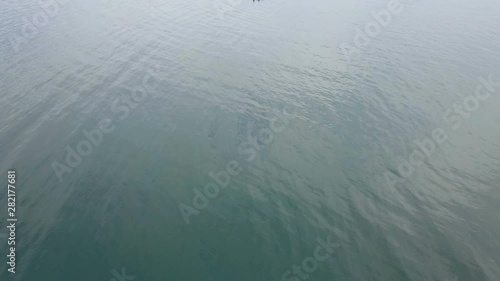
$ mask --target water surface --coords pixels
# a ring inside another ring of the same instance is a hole
[[[17,274],[7,273],[5,262],[0,265],[2,280],[107,281],[123,269],[136,280],[222,281],[281,280],[285,272],[312,255],[320,238],[332,237],[339,245],[334,254],[309,275],[307,280],[493,280],[500,278],[499,172],[500,168],[500,88],[455,130],[443,118],[443,113],[475,92],[480,76],[500,79],[500,33],[499,2],[490,0],[466,1],[413,1],[349,61],[338,46],[343,42],[353,45],[356,27],[362,28],[373,19],[370,13],[387,8],[386,0],[327,1],[281,0],[220,2],[192,0],[147,0],[67,1],[28,39],[22,28],[43,10],[34,0],[0,2],[0,110],[0,171],[16,169],[18,177]],[[187,224],[179,209],[179,204],[193,205],[194,190],[214,182],[208,173],[225,170],[230,161],[237,161],[242,171]],[[388,171],[401,177],[397,165],[417,148],[415,141],[430,137],[434,129],[443,128],[449,138],[410,175],[394,186],[388,185],[383,174]],[[68,146],[73,150],[87,138],[83,132],[101,128],[103,119],[115,128],[60,180],[52,167],[55,162],[65,164]],[[273,132],[272,142],[259,140],[252,154],[244,144],[268,129],[276,116],[287,118],[279,132]],[[133,93],[145,92],[142,101],[133,102]],[[0,238],[2,255],[7,252],[6,238]],[[13,35],[23,38],[16,46]],[[3,222],[7,210],[0,212]],[[5,189],[0,196],[6,202]]]

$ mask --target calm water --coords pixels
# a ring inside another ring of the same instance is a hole
[[[475,92],[480,76],[500,81],[500,2],[491,0],[449,0],[405,2],[404,9],[349,61],[340,47],[341,42],[354,46],[355,29],[374,21],[370,13],[387,8],[387,0],[268,0],[262,1],[154,0],[142,1],[120,0],[70,0],[45,10],[33,0],[21,1],[0,1],[0,168],[5,187],[7,170],[17,170],[16,274],[7,273],[7,207],[0,208],[1,280],[80,281],[255,281],[406,280],[471,281],[500,279],[500,86],[458,125],[456,113],[450,123],[442,115]],[[436,128],[448,136],[407,178],[398,165],[419,147],[415,142],[430,137]],[[293,265],[302,265],[327,236],[338,244],[331,256],[306,273],[293,273]],[[208,201],[207,208],[195,209],[196,190],[216,186],[211,172],[230,176],[229,184]],[[387,172],[400,181],[392,186],[385,180]],[[179,207],[190,208],[187,225]],[[237,163],[239,173],[228,174],[226,168]],[[1,190],[0,201],[6,206],[6,189]],[[86,135],[99,131],[91,137],[98,144],[90,144]],[[88,155],[72,155],[79,149]]]

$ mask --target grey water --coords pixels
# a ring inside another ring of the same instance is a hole
[[[500,71],[500,2],[493,0],[401,0],[400,12],[385,18],[385,24],[374,24],[375,16],[395,3],[390,0],[146,0],[107,0],[23,1],[5,0],[0,3],[0,227],[0,280],[35,281],[248,281],[313,281],[350,280],[475,281],[500,279]],[[7,171],[16,170],[16,245],[15,273],[9,272],[8,256]],[[372,36],[358,34],[370,27]]]

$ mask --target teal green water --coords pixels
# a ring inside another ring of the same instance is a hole
[[[17,170],[16,274],[7,273],[7,207],[0,207],[0,280],[32,281],[269,281],[334,280],[495,281],[500,279],[500,86],[490,91],[478,77],[500,81],[500,3],[492,0],[405,1],[403,9],[349,60],[341,46],[354,47],[355,30],[373,22],[372,12],[387,9],[389,0],[326,1],[285,0],[241,1],[148,0],[61,1],[54,11],[30,1],[0,1],[0,171],[6,182],[8,169]],[[438,128],[448,137],[408,173],[400,164],[413,156],[419,141],[430,139]],[[491,94],[474,107],[472,96],[480,85],[482,95]],[[468,101],[467,112],[458,114],[453,106]],[[1,188],[0,202],[7,203],[5,188]],[[386,181],[386,174],[397,181],[393,186]]]

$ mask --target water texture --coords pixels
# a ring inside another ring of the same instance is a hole
[[[500,87],[486,88],[485,80],[500,81],[500,2],[491,0],[409,0],[361,45],[358,32],[375,21],[373,14],[388,10],[389,1],[381,0],[163,0],[109,0],[25,1],[3,0],[0,6],[0,171],[6,182],[8,169],[17,172],[17,230],[16,274],[7,271],[7,208],[0,208],[0,280],[43,281],[272,281],[333,280],[496,281],[500,279]],[[1,187],[0,202],[6,202],[7,190]],[[328,257],[320,261],[315,255],[316,249]],[[473,99],[479,86],[483,99]],[[336,247],[321,246],[330,240]]]

